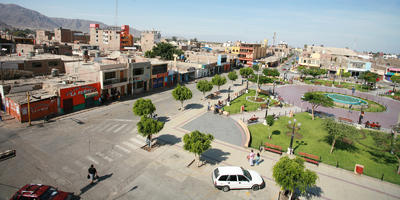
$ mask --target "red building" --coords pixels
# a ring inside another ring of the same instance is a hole
[[[60,107],[60,114],[68,113],[83,109],[94,106],[99,104],[99,99],[100,95],[101,87],[99,82],[95,83],[79,85],[70,85],[63,87],[59,89]]]

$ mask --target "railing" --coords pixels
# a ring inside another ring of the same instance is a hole
[[[109,85],[117,83],[126,82],[127,80],[127,78],[123,78],[119,79],[113,79],[105,80],[103,81],[103,85]]]

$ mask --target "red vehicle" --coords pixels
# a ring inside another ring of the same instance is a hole
[[[51,186],[44,185],[38,184],[27,184],[14,194],[14,196],[9,200],[71,200],[73,197],[73,193],[69,193],[57,190],[57,189]]]

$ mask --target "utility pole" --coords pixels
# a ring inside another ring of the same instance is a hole
[[[28,109],[28,118],[29,126],[31,126],[31,122],[30,109],[30,95],[28,90],[27,95]]]
[[[3,66],[2,67],[3,63],[4,62],[0,62],[1,71],[2,85],[4,85],[4,79]]]

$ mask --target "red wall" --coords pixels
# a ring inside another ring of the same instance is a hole
[[[60,95],[60,107],[63,108],[63,100],[66,99],[73,98],[73,106],[85,103],[85,99],[84,94],[98,91],[98,96],[93,99],[97,100],[100,96],[100,91],[101,91],[100,87],[100,83],[94,83],[92,84],[84,85],[73,87],[61,89],[60,90],[59,97]]]
[[[48,115],[55,114],[57,114],[57,101],[56,97],[51,99],[45,99],[40,101],[32,102],[30,104],[30,109],[31,121],[34,120],[42,118]],[[11,99],[7,98],[8,102],[7,112],[11,115],[15,117],[17,119],[22,122],[26,122],[29,120],[28,115],[28,104],[26,104],[20,105],[16,103]]]

